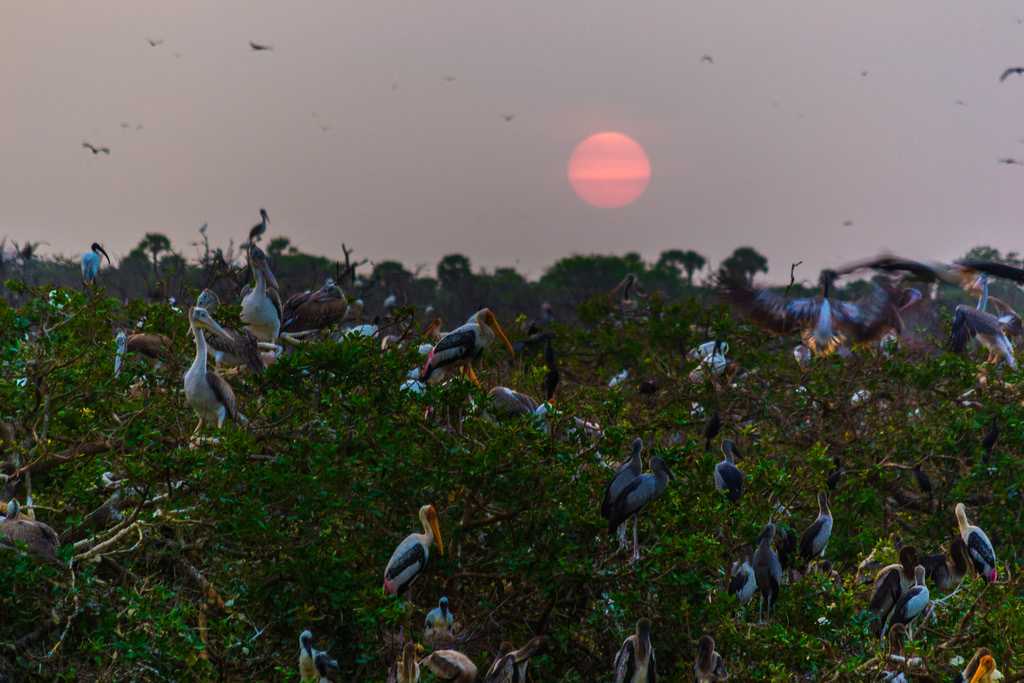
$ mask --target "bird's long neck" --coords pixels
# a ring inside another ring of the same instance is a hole
[[[981,284],[982,291],[977,304],[977,310],[984,312],[986,312],[989,298],[989,287],[987,279],[982,279]]]
[[[434,537],[433,530],[426,515],[421,515],[420,518],[424,529],[424,533],[422,536],[425,544],[430,545],[435,541]]]
[[[256,285],[254,291],[261,296],[265,296],[266,292],[266,280],[261,268],[258,267],[253,269],[256,279]]]
[[[965,512],[962,508],[957,508],[955,512],[957,519],[959,529],[962,534],[966,532],[970,527],[970,525]]]
[[[195,339],[196,351],[196,355],[192,365],[193,369],[199,372],[205,373],[207,362],[207,345],[203,331],[197,326],[193,324],[192,331]]]
[[[819,501],[819,516],[824,517],[830,517],[831,515],[830,509],[826,498],[820,498]]]

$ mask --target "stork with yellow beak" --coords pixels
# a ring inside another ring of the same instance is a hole
[[[425,533],[411,533],[397,546],[385,568],[383,585],[386,592],[393,595],[398,595],[407,591],[412,582],[424,571],[429,561],[431,545],[436,544],[440,553],[444,555],[444,544],[439,525],[438,515],[434,506],[429,504],[420,507],[419,516]]]
[[[485,307],[477,312],[463,325],[450,332],[440,339],[430,352],[421,374],[421,381],[427,382],[435,371],[453,366],[464,367],[469,378],[476,384],[480,384],[473,368],[472,364],[494,340],[496,336],[500,338],[514,359],[515,353],[511,343],[491,310]]]

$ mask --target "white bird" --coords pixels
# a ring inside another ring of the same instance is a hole
[[[473,315],[466,323],[447,334],[438,341],[429,354],[422,371],[422,380],[426,382],[430,380],[433,373],[442,368],[446,369],[452,366],[465,367],[470,380],[479,385],[479,381],[471,365],[497,337],[501,339],[514,359],[515,353],[511,343],[491,310],[485,307]]]
[[[657,679],[655,652],[651,642],[651,622],[646,619],[640,619],[636,626],[636,632],[628,637],[623,643],[615,659],[614,665],[615,683],[656,683]]]
[[[909,627],[925,610],[930,601],[930,594],[925,582],[925,568],[919,564],[915,569],[915,585],[903,593],[890,613],[886,625],[882,628],[881,636],[884,637],[890,628],[896,624],[903,624]]]
[[[193,434],[198,434],[205,421],[214,422],[219,429],[227,418],[245,423],[246,419],[237,409],[237,400],[229,383],[216,373],[208,369],[207,360],[208,351],[203,329],[209,329],[213,332],[226,335],[223,329],[203,308],[193,308],[190,312],[190,326],[195,340],[196,354],[192,364],[184,376],[184,388],[187,401],[199,415],[199,421]]]
[[[241,302],[240,318],[247,328],[259,341],[276,342],[280,332],[282,317],[282,307],[278,291],[278,283],[270,268],[266,255],[256,245],[249,248],[249,264],[256,279],[256,286],[246,293]]]
[[[965,507],[961,502],[955,506],[955,512],[961,537],[967,548],[968,554],[976,571],[990,583],[996,581],[998,574],[996,566],[996,557],[994,549],[986,533],[979,527],[970,524],[967,518]]]
[[[405,592],[414,580],[426,567],[429,561],[431,545],[436,544],[440,553],[444,555],[444,545],[436,510],[433,505],[423,505],[419,511],[419,517],[424,529],[424,534],[414,533],[408,535],[395,549],[385,568],[383,585],[386,592],[395,595]]]
[[[313,647],[313,635],[311,631],[305,630],[300,634],[299,667],[300,681],[316,681],[327,680],[327,671],[338,671],[338,664],[336,660],[331,659],[327,652],[318,650]]]

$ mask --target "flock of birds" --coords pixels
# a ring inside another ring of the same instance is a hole
[[[961,352],[973,338],[989,351],[988,363],[1017,366],[1012,343],[1024,333],[1020,318],[1007,304],[989,295],[989,278],[1002,278],[1024,286],[1024,269],[988,261],[967,260],[945,265],[884,256],[822,272],[820,296],[791,298],[740,280],[720,282],[721,295],[754,323],[775,334],[800,336],[794,355],[803,366],[815,357],[852,354],[857,345],[900,343],[911,332],[904,320],[938,304],[908,282],[953,283],[979,298],[976,306],[956,305],[948,346]],[[250,232],[246,257],[253,279],[241,292],[241,330],[227,329],[213,317],[220,300],[211,290],[204,290],[187,313],[196,353],[183,378],[184,395],[199,419],[192,437],[197,444],[204,425],[222,427],[226,420],[247,423],[227,376],[243,368],[259,373],[291,347],[345,322],[352,323],[333,338],[351,334],[382,337],[382,350],[407,341],[401,337],[383,335],[376,325],[359,324],[361,307],[350,302],[331,278],[318,290],[295,294],[283,302],[269,260],[258,246],[271,221],[264,209]],[[947,550],[924,556],[908,545],[900,549],[899,562],[878,568],[867,610],[874,616],[873,631],[890,645],[885,681],[904,681],[913,659],[902,656],[902,644],[936,607],[956,593],[971,569],[987,583],[998,580],[996,551],[985,531],[970,522],[963,503],[953,509],[959,532]],[[498,414],[543,416],[551,411],[559,376],[551,335],[543,326],[554,319],[549,305],[544,307],[539,325],[514,346],[491,310],[483,308],[450,332],[442,332],[440,319],[433,320],[424,333],[430,341],[419,346],[424,364],[410,371],[408,386],[417,391],[460,374],[480,386],[474,367],[489,346],[500,340],[512,357],[527,344],[544,344],[546,369],[544,402],[507,387],[493,386],[488,393]],[[736,560],[730,568],[728,590],[743,605],[759,595],[758,621],[768,621],[784,586],[811,572],[831,572],[825,553],[835,530],[827,489],[817,493],[818,513],[799,538],[769,521],[752,545],[754,551]],[[483,677],[469,657],[455,648],[457,623],[445,596],[426,616],[423,639],[433,650],[422,658],[423,647],[402,635],[401,654],[388,674],[394,683],[417,683],[424,668],[439,679],[467,683],[524,683],[530,659],[545,647],[542,635],[518,649],[506,642]],[[643,470],[643,442],[636,438],[629,457],[615,468],[602,497],[600,513],[624,550],[628,520],[633,519],[632,564],[640,561],[638,516],[662,496],[674,477],[664,459],[651,457],[648,471]],[[445,551],[438,511],[429,503],[418,510],[423,533],[410,533],[394,550],[383,571],[383,591],[412,602],[412,585],[429,568],[432,550]],[[640,618],[613,661],[615,683],[653,683],[658,678],[651,622]],[[6,504],[0,535],[25,544],[38,558],[59,563],[57,534],[11,501]],[[159,334],[118,332],[114,371],[121,373],[125,354],[136,354],[156,363],[173,358],[172,340]],[[726,437],[721,442],[722,460],[714,466],[713,484],[732,504],[742,505],[745,479],[738,445]],[[299,672],[303,679],[327,681],[339,670],[336,660],[313,647],[313,635],[307,630],[300,635]],[[724,681],[730,674],[711,634],[699,640],[693,671],[697,682]],[[871,292],[858,303],[833,299],[835,281],[843,275],[866,269],[879,273]],[[721,375],[727,368],[728,343],[716,339],[691,351],[702,372]],[[983,683],[1001,678],[991,653],[981,647],[957,680]],[[645,294],[632,274],[612,291],[624,312],[635,312]],[[95,286],[106,251],[95,242],[80,260],[84,286]],[[705,450],[710,449],[723,427],[717,413],[710,418],[704,432]],[[576,428],[597,431],[599,426],[575,417]],[[946,598],[935,598],[933,591],[947,592]]]

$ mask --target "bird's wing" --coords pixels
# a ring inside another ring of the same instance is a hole
[[[421,568],[426,564],[428,558],[422,545],[416,541],[414,536],[410,535],[395,549],[388,563],[385,575],[387,579],[393,580],[399,576],[405,571],[417,565]]]
[[[322,295],[315,293],[294,307],[290,312],[286,303],[282,327],[282,331],[293,332],[323,329],[340,321],[344,318],[348,308],[348,303],[345,297]]]
[[[443,337],[434,347],[430,354],[429,363],[434,367],[440,367],[459,360],[472,356],[475,350],[476,340],[476,332],[475,327],[467,327],[452,331]]]
[[[609,533],[613,532],[622,522],[641,509],[654,498],[656,489],[655,479],[653,475],[646,474],[635,478],[626,485],[612,503],[609,515]]]
[[[636,656],[635,649],[632,637],[626,639],[619,651],[616,657],[614,666],[615,672],[615,683],[632,683],[633,677],[636,667]]]
[[[218,401],[224,405],[228,416],[234,420],[238,418],[237,406],[237,402],[235,394],[231,386],[225,379],[215,372],[208,370],[206,374],[206,380],[214,393]]]
[[[1009,265],[992,261],[977,259],[965,259],[957,262],[957,265],[961,266],[971,271],[982,272],[992,276],[1011,280],[1018,283],[1024,283],[1024,269]]]
[[[444,680],[453,680],[462,674],[465,668],[461,660],[467,658],[459,653],[449,650],[441,650],[433,653],[420,662],[427,668],[438,677]]]
[[[510,655],[506,654],[498,657],[492,665],[485,677],[484,683],[513,683],[515,674],[515,659]]]
[[[648,683],[657,683],[657,670],[655,654],[655,649],[651,645],[648,666]]]
[[[839,301],[833,302],[832,311],[838,329],[852,340],[860,342],[874,340],[891,328],[900,329],[901,325],[894,306],[894,295],[892,290],[876,286],[870,295],[863,301],[856,303]]]
[[[171,352],[172,344],[169,338],[164,335],[156,334],[139,333],[129,335],[126,347],[127,351],[141,354],[150,358],[158,360],[167,360],[172,356]]]
[[[879,615],[883,623],[886,618],[890,609],[898,600],[902,591],[900,573],[899,568],[891,566],[882,569],[876,579],[869,605],[869,609]]]
[[[1005,70],[1002,74],[1000,78],[1000,82],[1005,81],[1009,76],[1017,74],[1024,74],[1024,68],[1020,67],[1010,67]]]
[[[731,577],[727,591],[731,594],[736,594],[740,592],[746,584],[747,576],[745,572],[742,571]]]
[[[730,496],[733,501],[737,498],[742,491],[744,476],[742,472],[735,466],[728,463],[718,463],[715,470],[727,489],[731,492],[735,492],[735,498]]]
[[[822,519],[816,519],[803,533],[800,539],[799,546],[800,554],[805,558],[810,558],[813,554],[813,543],[821,528],[822,523]]]
[[[727,286],[724,293],[727,300],[749,317],[758,325],[776,334],[786,334],[795,332],[814,321],[820,309],[820,301],[808,298],[788,300],[784,297],[770,290],[753,288],[743,285],[733,284]]]
[[[958,305],[955,310],[950,339],[950,350],[959,353],[965,349],[968,341],[980,334],[995,337],[1002,336],[1003,332],[999,321],[995,316],[978,310],[970,306]]]
[[[978,563],[983,563],[991,567],[995,567],[996,563],[996,559],[993,554],[991,544],[980,530],[975,530],[969,536],[967,543],[967,548],[971,557]]]
[[[606,487],[601,507],[601,516],[607,519],[610,513],[611,507],[622,490],[632,481],[639,476],[641,472],[636,468],[632,467],[632,458],[620,464],[617,469],[615,474]]]

